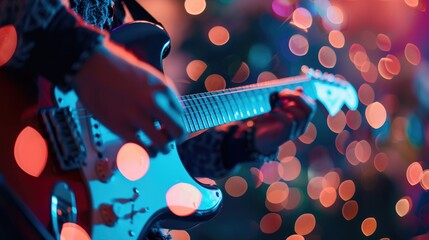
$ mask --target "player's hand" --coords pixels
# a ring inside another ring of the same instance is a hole
[[[271,100],[272,110],[268,113],[260,117],[255,120],[255,147],[259,152],[268,154],[276,151],[279,146],[285,142],[296,138],[303,134],[314,115],[316,109],[316,105],[315,101],[304,94],[301,88],[293,91],[287,89],[282,91]]]
[[[182,108],[172,84],[166,80],[164,74],[148,64],[140,61],[131,54],[115,44],[107,42],[103,48],[88,59],[84,64],[71,84],[77,93],[84,106],[99,120],[111,130],[127,141],[140,143],[135,132],[142,130],[151,140],[151,146],[143,146],[163,152],[167,151],[166,144],[170,141],[184,137],[184,125],[182,121]],[[161,128],[155,126],[155,122],[160,122]]]

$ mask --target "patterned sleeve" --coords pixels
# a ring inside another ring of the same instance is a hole
[[[219,178],[224,176],[230,172],[237,164],[247,162],[257,162],[262,163],[267,161],[276,160],[277,152],[266,155],[257,152],[254,146],[254,131],[253,121],[247,122],[238,122],[231,125],[218,128],[213,128],[181,144],[178,148],[181,159],[188,172],[195,177],[200,177]]]
[[[66,87],[66,78],[76,73],[82,63],[102,41],[103,35],[100,31],[89,27],[75,14],[70,11],[64,6],[60,0],[2,0],[0,3],[0,27],[7,25],[13,25],[16,29],[18,40],[17,47],[12,57],[6,65],[10,68],[23,70],[32,75],[40,75],[60,86]]]

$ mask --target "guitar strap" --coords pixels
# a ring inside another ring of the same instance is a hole
[[[141,20],[148,21],[154,23],[163,27],[163,25],[159,22],[148,12],[136,1],[134,0],[123,0],[129,11],[134,20]]]

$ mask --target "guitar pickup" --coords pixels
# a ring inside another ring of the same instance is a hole
[[[86,165],[86,160],[87,152],[79,130],[69,108],[48,108],[46,109],[41,109],[39,114],[45,129],[51,148],[62,170],[66,171],[71,170],[79,169],[82,165]]]

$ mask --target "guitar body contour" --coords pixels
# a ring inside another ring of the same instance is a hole
[[[181,162],[174,141],[169,144],[172,150],[167,154],[159,154],[149,159],[137,159],[137,168],[142,164],[147,164],[146,172],[136,179],[131,179],[118,169],[117,157],[125,142],[106,128],[86,111],[82,111],[82,107],[76,94],[72,91],[65,93],[51,86],[43,80],[35,81],[1,69],[0,76],[0,111],[4,114],[0,119],[0,173],[5,176],[6,181],[36,216],[40,222],[58,239],[63,222],[76,222],[93,239],[138,239],[143,237],[148,229],[154,225],[169,228],[186,228],[211,218],[216,215],[221,206],[222,194],[218,187],[201,184],[188,174]],[[168,36],[162,28],[149,22],[134,22],[113,30],[111,38],[123,45],[137,56],[162,70],[162,58],[168,50],[170,42]],[[181,198],[185,203],[173,202]],[[144,133],[140,136],[144,141]],[[182,215],[184,209],[186,213]]]

